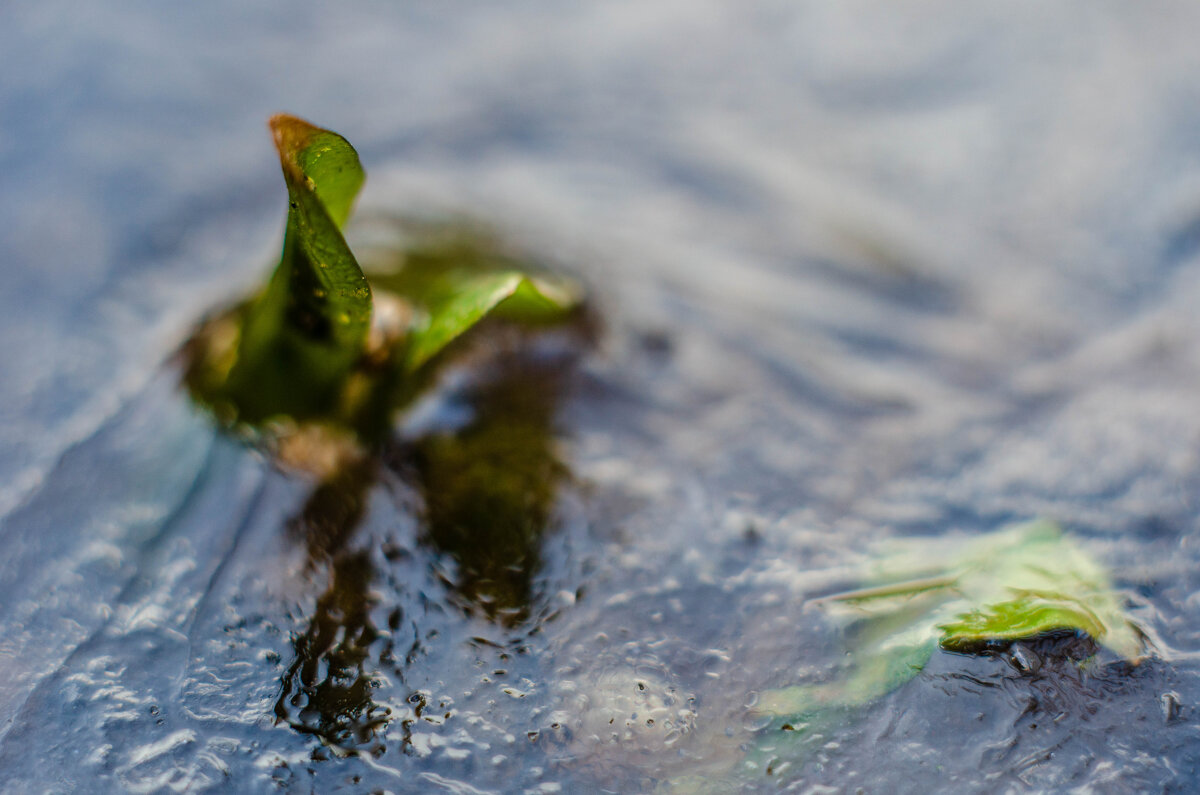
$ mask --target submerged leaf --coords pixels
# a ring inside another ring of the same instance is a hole
[[[958,559],[955,589],[962,599],[948,606],[949,620],[939,620],[940,645],[950,651],[972,651],[983,646],[1062,631],[1080,632],[1125,659],[1135,661],[1144,652],[1141,635],[1124,614],[1121,597],[1115,591],[1108,573],[1080,544],[1065,534],[1054,524],[1043,520],[980,538],[969,544]]]
[[[1127,618],[1106,572],[1082,547],[1051,522],[1039,521],[992,533],[955,546],[944,542],[911,542],[895,547],[872,566],[871,585],[820,600],[845,625],[852,664],[849,674],[829,683],[787,688],[765,693],[758,707],[759,712],[788,716],[866,704],[901,686],[923,669],[936,648],[967,654],[1005,646],[1014,641],[1063,632],[1081,633],[1130,662],[1143,654],[1142,636]]]
[[[1106,625],[1086,604],[1061,594],[1026,592],[1012,600],[990,605],[959,615],[957,619],[938,627],[942,632],[941,646],[950,651],[969,652],[1001,642],[1019,640],[1062,630],[1072,630],[1084,633],[1097,641],[1109,634]]]

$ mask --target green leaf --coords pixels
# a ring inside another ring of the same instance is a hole
[[[1055,593],[1042,594],[1027,591],[1012,600],[990,605],[961,614],[953,621],[939,626],[943,633],[941,643],[943,648],[954,651],[969,652],[999,642],[1018,640],[1064,629],[1072,629],[1083,632],[1095,639],[1102,639],[1109,633],[1105,623],[1083,602]]]
[[[514,271],[478,274],[454,273],[444,278],[438,288],[431,289],[424,295],[425,313],[422,320],[410,330],[404,370],[411,374],[423,366],[461,335],[492,313],[527,322],[559,319],[579,302],[570,288]]]
[[[794,686],[765,692],[756,706],[756,712],[785,716],[811,716],[823,710],[862,706],[883,696],[907,682],[923,670],[936,649],[936,639],[931,634],[912,630],[890,643],[874,646],[848,677],[817,685]]]
[[[229,382],[243,420],[264,419],[274,414],[309,415],[326,410],[363,351],[371,316],[371,289],[341,233],[365,177],[354,148],[339,135],[283,113],[269,120],[288,191],[289,205],[283,253],[280,262],[264,293],[249,306],[242,329],[237,360]]]
[[[946,607],[951,618],[939,622],[941,648],[967,653],[986,644],[1016,640],[1061,631],[1082,632],[1126,660],[1135,661],[1144,653],[1142,635],[1124,614],[1122,597],[1115,591],[1107,571],[1077,542],[1064,534],[1054,523],[1042,521],[1018,527],[979,539],[968,545],[958,560],[956,588],[962,599]]]
[[[1064,631],[1082,633],[1127,660],[1136,662],[1144,652],[1142,635],[1127,618],[1106,571],[1081,546],[1052,523],[1040,520],[955,544],[944,541],[910,541],[893,546],[870,566],[867,586],[820,600],[833,619],[844,627],[851,664],[847,674],[828,683],[787,688],[765,693],[757,711],[786,716],[867,704],[902,685],[922,670],[936,647],[959,653],[973,653],[1016,641]]]
[[[341,234],[365,178],[356,152],[342,136],[286,114],[269,120],[288,191],[289,205],[282,257],[267,286],[257,296],[204,323],[186,347],[185,380],[195,397],[210,407],[221,422],[264,429],[267,439],[279,442],[281,438],[379,440],[392,426],[393,415],[434,383],[446,347],[486,318],[497,317],[527,326],[565,322],[581,302],[581,291],[572,281],[534,274],[533,265],[484,230],[466,223],[395,221],[400,238],[375,264],[371,287]],[[313,450],[312,455],[296,457],[310,463],[341,458],[341,452],[324,445],[280,445],[279,452]],[[329,432],[315,435],[302,432],[308,425],[320,425]]]

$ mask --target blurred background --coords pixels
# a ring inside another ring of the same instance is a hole
[[[213,787],[411,791],[415,786],[577,792],[613,774],[613,791],[669,790],[695,768],[730,777],[762,728],[746,715],[754,694],[826,668],[837,653],[801,606],[828,570],[854,564],[869,541],[899,535],[970,534],[1045,515],[1085,538],[1111,567],[1159,652],[1134,674],[1071,687],[1014,680],[1002,661],[946,661],[778,781],[890,787],[1187,789],[1194,769],[1200,604],[1196,602],[1200,257],[1200,9],[1169,3],[753,2],[409,3],[225,2],[179,5],[113,0],[101,4],[3,3],[0,19],[0,544],[0,667],[0,764],[14,789],[192,791]],[[375,573],[331,572],[373,586],[356,621],[417,650],[390,663],[377,643],[353,667],[389,718],[334,749],[274,710],[330,580],[307,569],[283,529],[305,502],[305,487],[218,433],[180,396],[169,360],[201,315],[257,286],[279,252],[285,198],[265,119],[285,110],[346,135],[369,173],[359,212],[463,213],[483,220],[587,282],[607,330],[561,410],[560,452],[570,470],[533,575],[540,606],[518,634],[454,605],[401,487],[375,486],[356,542]],[[670,715],[609,739],[606,715]],[[987,698],[962,683],[967,675],[996,685]]]

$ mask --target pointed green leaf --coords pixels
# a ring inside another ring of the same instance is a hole
[[[237,363],[229,381],[244,419],[262,419],[278,412],[302,416],[323,410],[362,353],[370,323],[372,303],[370,287],[341,233],[365,178],[356,152],[342,136],[283,113],[269,121],[288,190],[289,206],[282,259],[264,293],[250,306],[242,330]]]
[[[339,230],[345,226],[365,177],[356,151],[341,135],[315,126],[297,117],[286,114],[276,114],[269,122],[288,188],[290,193],[306,196],[315,194],[323,211]]]

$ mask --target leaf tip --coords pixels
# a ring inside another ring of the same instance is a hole
[[[325,130],[297,116],[281,112],[271,116],[268,123],[275,147],[285,168],[296,168],[296,155],[309,145],[314,137]]]
[[[268,121],[268,125],[277,142],[288,136],[309,133],[322,129],[297,116],[284,112],[272,114]]]

